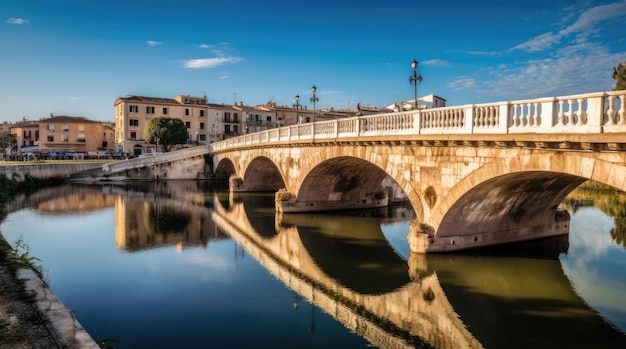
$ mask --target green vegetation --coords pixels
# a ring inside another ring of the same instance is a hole
[[[189,135],[186,127],[182,120],[176,118],[164,117],[157,117],[152,119],[148,122],[144,131],[144,139],[151,144],[160,144],[164,148],[166,152],[174,145],[179,144],[183,144],[187,142]]]
[[[23,267],[31,269],[38,275],[41,280],[45,282],[42,271],[41,266],[34,263],[39,262],[42,260],[30,255],[30,246],[23,241],[21,237],[14,242],[15,248],[13,248],[16,257],[16,266],[19,268]]]
[[[27,174],[21,182],[15,178],[9,179],[4,175],[0,175],[0,206],[12,197],[19,192],[31,192],[40,188],[52,186],[60,183],[65,180],[61,178],[48,178],[42,179],[31,176]]]
[[[612,78],[616,80],[616,86],[612,89],[616,91],[621,90],[626,90],[626,60],[625,62],[619,63],[614,69],[612,76]]]
[[[14,145],[16,142],[16,135],[14,134],[6,133],[4,134],[0,134],[0,150],[6,149],[10,146]]]

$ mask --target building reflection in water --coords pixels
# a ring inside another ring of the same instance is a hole
[[[211,210],[205,204],[204,186],[208,182],[186,181],[176,181],[162,182],[144,182],[135,184],[134,192],[125,190],[115,199],[116,230],[115,235],[116,245],[120,250],[135,251],[171,245],[180,248],[191,246],[205,246],[210,239],[222,239],[228,237],[215,229],[213,222],[210,218]]]

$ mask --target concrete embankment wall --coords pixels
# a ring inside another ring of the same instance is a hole
[[[10,179],[14,179],[23,180],[27,174],[33,177],[40,178],[69,178],[70,175],[79,172],[89,170],[94,168],[101,167],[103,163],[88,162],[90,163],[53,163],[35,164],[13,165],[6,165],[0,166],[0,175],[4,175]]]

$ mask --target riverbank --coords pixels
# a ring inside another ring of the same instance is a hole
[[[59,348],[41,316],[34,306],[34,300],[25,288],[24,282],[17,279],[17,265],[10,246],[0,234],[0,348]]]
[[[19,256],[15,249],[6,241],[0,231],[0,349],[27,348],[100,348],[76,320],[70,310],[56,297],[33,269],[31,262],[36,261],[27,255]],[[4,220],[5,214],[3,207],[5,202],[19,192],[29,191],[56,184],[61,180],[55,178],[45,179],[39,179],[27,176],[23,181],[17,181],[0,175],[0,221]]]
[[[12,248],[0,234],[0,349],[9,348],[100,348],[97,344],[77,321],[69,310],[50,290],[37,274],[31,268],[23,266]]]

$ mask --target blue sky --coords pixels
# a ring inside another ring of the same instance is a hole
[[[292,105],[296,93],[308,106],[312,84],[318,87],[319,108],[355,108],[357,104],[381,106],[413,98],[413,88],[407,80],[412,73],[410,63],[415,58],[420,62],[418,71],[424,78],[418,89],[419,96],[434,93],[448,100],[448,106],[564,95],[611,90],[615,82],[611,77],[613,67],[626,60],[626,0],[601,1],[491,0],[374,1],[370,0],[262,1],[240,0],[93,0],[0,0],[0,121],[14,121],[22,118],[37,119],[51,115],[85,116],[95,120],[114,121],[114,99],[127,95],[173,97],[180,94],[207,95],[211,103],[243,102],[248,105],[264,104],[271,100],[281,105]]]

